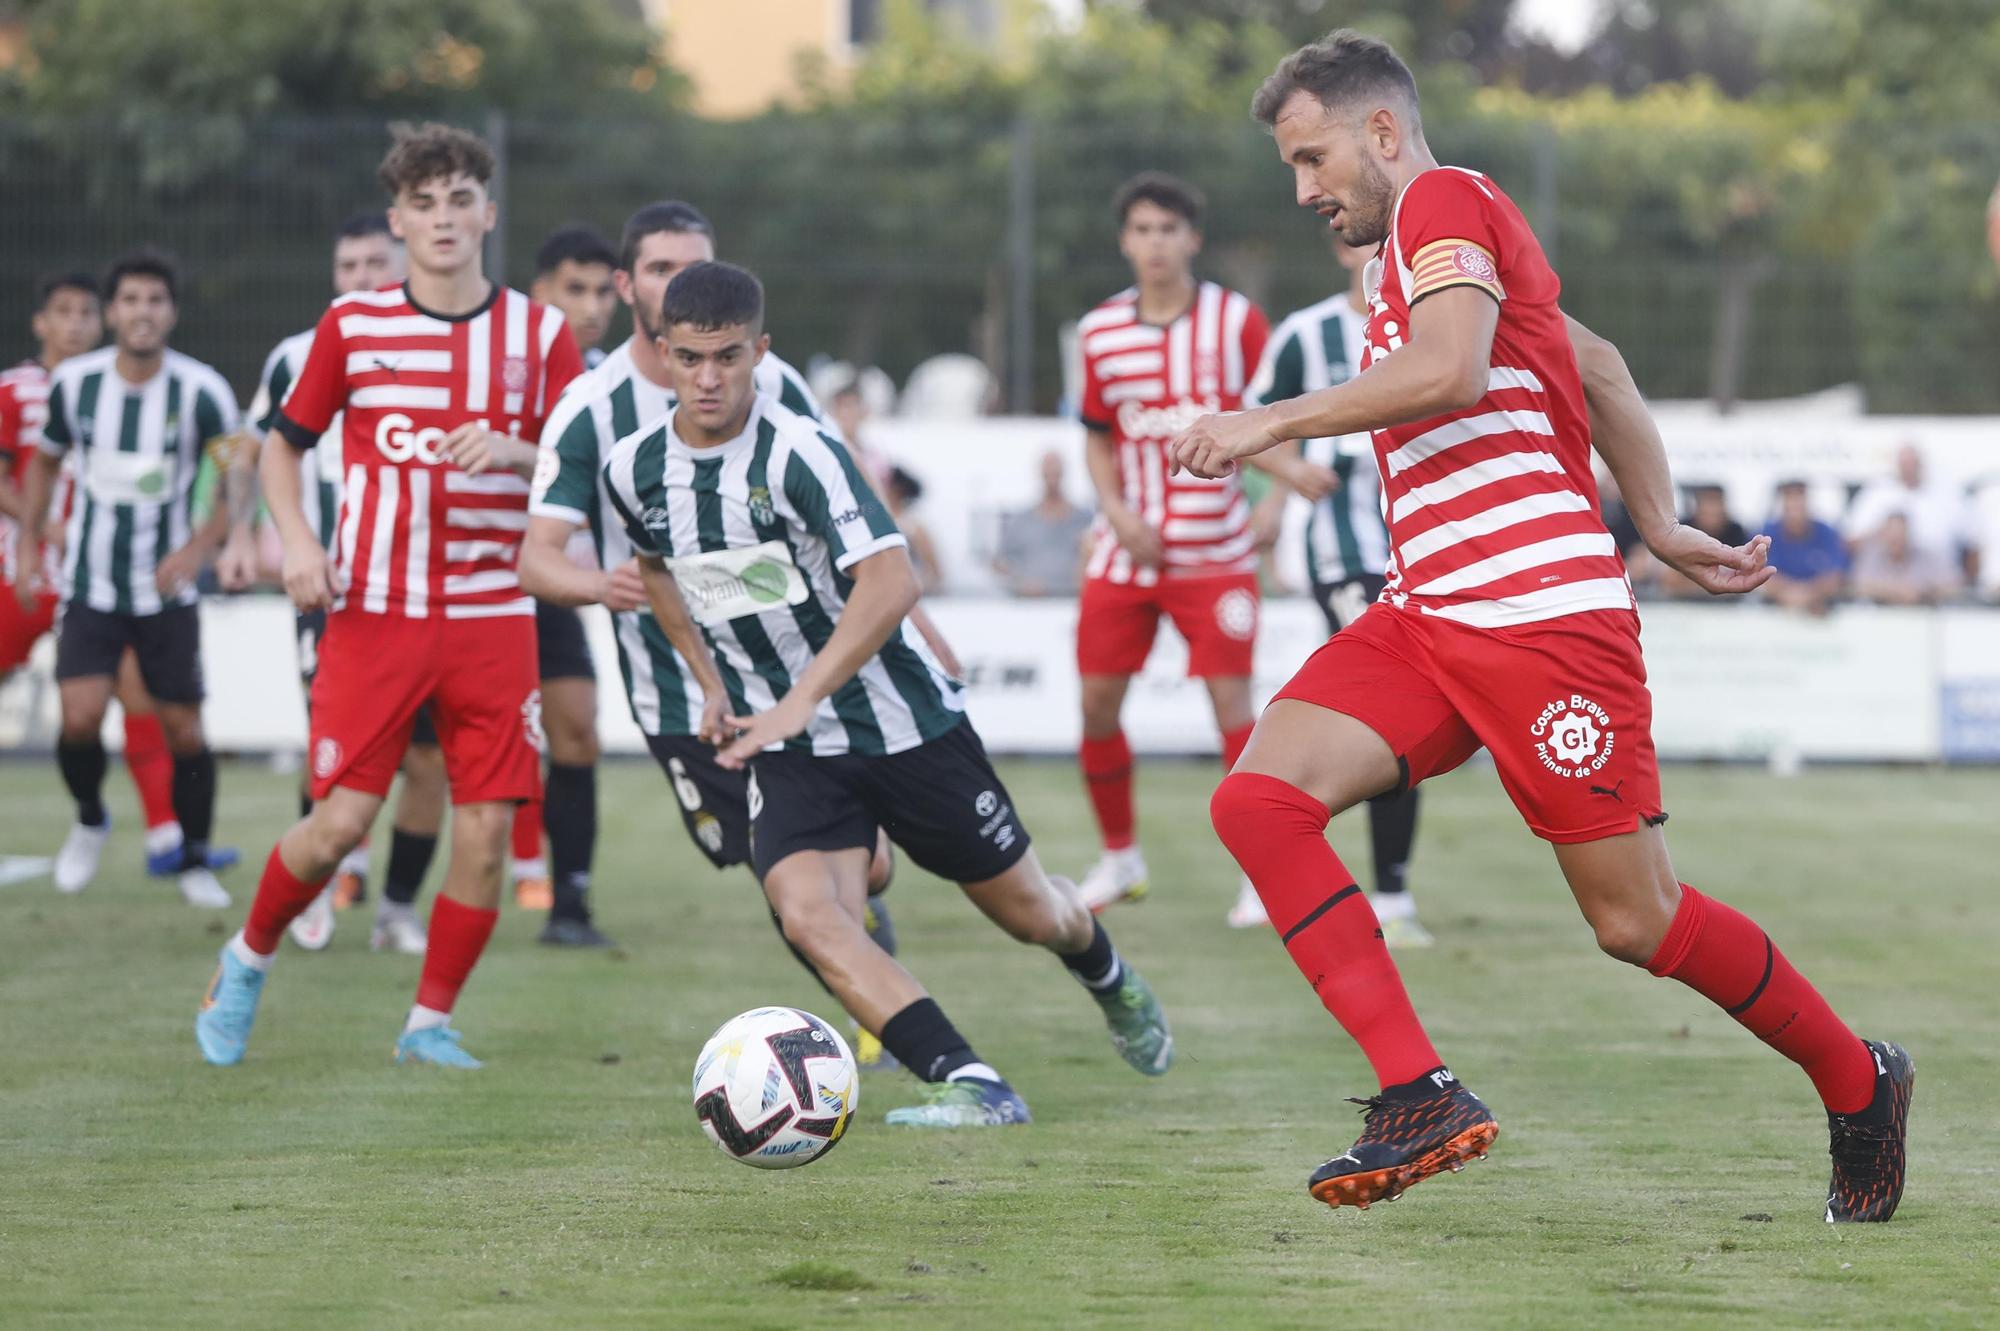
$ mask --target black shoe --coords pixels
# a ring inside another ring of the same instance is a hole
[[[1487,1107],[1442,1067],[1422,1079],[1365,1099],[1351,1099],[1365,1108],[1364,1131],[1349,1151],[1323,1164],[1308,1180],[1312,1196],[1334,1208],[1349,1204],[1365,1210],[1374,1201],[1392,1201],[1416,1183],[1446,1168],[1457,1173],[1468,1159],[1483,1159],[1499,1133],[1497,1124]],[[1416,1090],[1420,1084],[1435,1087],[1427,1094]]]
[[[1832,1170],[1825,1216],[1827,1223],[1861,1223],[1889,1221],[1898,1207],[1905,1180],[1907,1123],[1914,1082],[1914,1064],[1907,1052],[1893,1043],[1865,1041],[1877,1071],[1874,1096],[1868,1108],[1849,1114],[1828,1113]]]
[[[538,942],[546,945],[576,948],[610,948],[615,946],[615,942],[599,931],[590,920],[551,915],[538,936]]]

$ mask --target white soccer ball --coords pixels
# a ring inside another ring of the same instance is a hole
[[[720,1026],[701,1051],[693,1075],[694,1110],[708,1136],[727,1156],[759,1168],[789,1168],[807,1164],[825,1154],[840,1140],[858,1103],[859,1071],[847,1043],[828,1022],[803,1010],[787,1007],[762,1007],[743,1013]]]

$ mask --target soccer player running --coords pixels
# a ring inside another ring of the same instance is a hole
[[[495,158],[478,137],[447,125],[399,126],[378,174],[392,198],[390,225],[407,247],[409,276],[401,286],[342,295],[327,310],[260,457],[260,479],[282,538],[286,587],[300,611],[329,608],[314,688],[309,749],[315,807],[273,847],[245,926],[226,943],[194,1026],[204,1059],[223,1066],[241,1061],[279,937],[372,824],[409,743],[416,710],[430,702],[455,809],[445,881],[433,909],[416,999],[395,1047],[396,1060],[477,1069],[449,1024],[450,1013],[496,922],[513,805],[537,792],[540,743],[531,600],[521,592],[515,567],[535,452],[530,443],[561,390],[581,369],[562,315],[486,278],[480,246],[498,219],[486,188]],[[296,453],[314,446],[338,412],[343,418],[343,472],[337,553],[331,560],[305,517]]]
[[[598,703],[595,672],[583,623],[573,604],[535,596],[539,680],[548,760],[544,799],[520,805],[513,822],[511,867],[517,905],[550,911],[539,941],[556,946],[609,948],[613,941],[595,927],[588,897],[597,831],[596,768],[600,753],[595,724]],[[589,226],[569,225],[550,233],[538,250],[531,297],[561,311],[588,367],[600,366],[606,355],[598,346],[607,331],[618,298],[612,275],[618,258],[602,235]],[[542,855],[542,834],[546,826],[553,877]]]
[[[1334,473],[1338,486],[1312,503],[1304,534],[1304,555],[1314,599],[1334,634],[1355,621],[1384,591],[1389,540],[1369,434],[1359,432],[1345,436],[1289,442],[1279,451],[1299,456]],[[1363,279],[1369,252],[1349,246],[1333,236],[1334,256],[1349,277],[1348,289],[1288,316],[1274,329],[1257,374],[1243,396],[1245,407],[1268,405],[1344,382],[1360,372],[1369,303]],[[1376,882],[1371,902],[1389,947],[1425,947],[1435,941],[1418,919],[1406,879],[1417,818],[1418,791],[1412,786],[1367,802]],[[1231,922],[1267,923],[1261,901],[1253,896],[1240,916],[1233,912]]]
[[[1324,1003],[1368,1056],[1380,1084],[1358,1142],[1312,1174],[1312,1194],[1333,1206],[1391,1199],[1418,1180],[1486,1151],[1498,1132],[1493,1116],[1447,1069],[1416,1017],[1366,903],[1322,835],[1330,813],[1449,770],[1484,745],[1529,828],[1546,840],[1605,952],[1692,987],[1806,1072],[1829,1112],[1832,1165],[1827,1221],[1886,1221],[1900,1199],[1913,1062],[1897,1045],[1859,1040],[1753,921],[1677,880],[1668,855],[1637,616],[1616,546],[1599,518],[1589,450],[1603,454],[1653,554],[1713,593],[1747,592],[1769,578],[1764,536],[1734,549],[1677,522],[1663,446],[1616,350],[1561,314],[1557,279],[1518,208],[1484,175],[1436,164],[1423,136],[1415,81],[1384,43],[1343,30],[1286,57],[1256,95],[1252,110],[1273,131],[1298,193],[1350,245],[1374,248],[1365,372],[1347,383],[1237,415],[1203,417],[1172,443],[1175,465],[1213,477],[1284,441],[1372,430],[1389,508],[1391,558],[1385,597],[1315,653],[1265,712],[1241,760],[1211,801],[1216,830],[1254,881],[1287,948]]]
[[[52,370],[64,360],[94,349],[101,338],[103,325],[97,282],[90,274],[72,273],[46,279],[38,289],[31,324],[39,355],[0,372],[0,683],[26,663],[36,642],[53,628],[61,598],[62,532],[70,512],[73,487],[67,467],[57,475],[38,582],[22,588],[16,561],[27,471],[42,442]],[[180,868],[184,838],[172,801],[173,765],[160,720],[129,649],[120,661],[116,691],[123,712],[124,761],[137,792],[145,824],[145,867],[153,877],[175,876]],[[233,848],[210,846],[208,866],[216,871],[233,865],[238,857]],[[85,862],[72,859],[56,880],[64,890],[77,891],[84,884],[68,875]]]
[[[1069,890],[1042,872],[1017,813],[963,711],[963,695],[905,620],[919,593],[903,537],[840,443],[756,388],[755,366],[767,349],[762,286],[748,272],[725,263],[696,263],[668,287],[659,348],[679,403],[665,420],[618,443],[603,471],[660,625],[703,688],[702,737],[721,744],[724,767],[748,767],[753,865],[789,939],[804,952],[851,1015],[934,1090],[927,1103],[889,1112],[889,1123],[931,1127],[993,1126],[1029,1120],[1027,1104],[971,1047],[915,979],[864,933],[861,916],[879,828],[921,866],[953,882],[1010,935],[1051,949],[1099,1003],[1122,1057],[1142,1074],[1164,1074],[1172,1059],[1171,1033],[1152,993]]]
[[[428,705],[419,709],[401,766],[404,778],[393,821],[387,870],[369,939],[371,949],[421,956],[426,946],[425,930],[413,904],[435,856],[446,803],[445,767]],[[407,257],[384,212],[371,210],[350,217],[339,229],[333,247],[333,285],[336,296],[381,289],[404,281]],[[342,422],[338,414],[312,447],[296,454],[306,522],[330,559],[335,554],[342,473]],[[295,942],[311,951],[326,948],[334,934],[335,912],[365,902],[369,855],[365,839],[343,858],[333,878],[287,930]],[[282,340],[267,358],[249,414],[254,449],[275,427],[280,406],[306,363],[315,329],[308,329]],[[319,607],[296,615],[300,675],[309,714],[327,611]],[[300,817],[310,816],[313,803],[310,769],[301,773]],[[239,504],[239,521],[252,498],[245,493]]]
[[[1114,197],[1121,252],[1132,267],[1136,284],[1092,309],[1078,324],[1084,373],[1080,415],[1086,430],[1087,463],[1101,508],[1080,600],[1076,645],[1082,704],[1081,770],[1098,824],[1103,854],[1079,883],[1083,900],[1093,911],[1146,893],[1148,872],[1136,836],[1132,752],[1119,720],[1130,682],[1149,657],[1163,613],[1189,644],[1188,672],[1206,684],[1221,737],[1225,771],[1238,756],[1255,720],[1249,687],[1260,600],[1250,506],[1234,474],[1213,479],[1169,474],[1164,447],[1179,430],[1204,413],[1235,409],[1267,339],[1266,316],[1244,295],[1194,277],[1204,200],[1192,187],[1170,176],[1149,171],[1123,184]],[[1286,479],[1312,498],[1323,492],[1331,477],[1312,480],[1295,459],[1275,458],[1263,466],[1300,473]],[[1255,892],[1244,880],[1231,923],[1254,923]]]
[[[57,761],[78,813],[53,867],[57,887],[78,892],[94,878],[110,828],[101,793],[107,761],[100,732],[128,650],[155,705],[172,765],[172,805],[183,836],[175,872],[181,896],[192,906],[226,908],[231,899],[209,867],[209,843],[216,797],[216,763],[203,735],[199,613],[195,579],[228,534],[228,509],[224,503],[197,529],[193,519],[193,486],[205,451],[237,430],[238,404],[221,374],[167,345],[178,318],[179,274],[170,259],[155,250],[139,250],[113,263],[104,285],[113,345],[63,360],[51,376],[40,444],[28,467],[16,556],[16,594],[25,609],[38,594],[46,517],[65,455],[74,450],[77,493],[67,521],[56,666],[62,717]]]
[[[567,389],[545,427],[521,561],[522,585],[544,602],[564,606],[603,604],[611,611],[630,711],[673,789],[690,839],[718,869],[751,862],[747,772],[718,766],[715,748],[699,736],[703,693],[691,669],[681,661],[650,612],[633,551],[601,476],[614,444],[663,418],[677,401],[659,347],[661,310],[668,285],[683,268],[714,259],[713,226],[693,205],[676,200],[651,203],[634,212],[623,228],[615,277],[617,293],[633,312],[633,335]],[[819,405],[796,370],[768,350],[752,369],[755,389],[808,420],[819,421]],[[870,869],[866,932],[892,956],[896,951],[892,920],[880,896],[893,874],[893,856],[884,837]],[[880,1042],[863,1030],[855,1055],[864,1066],[883,1066]],[[593,547],[589,561],[571,558],[575,536],[586,529]],[[792,948],[809,971],[811,962]]]

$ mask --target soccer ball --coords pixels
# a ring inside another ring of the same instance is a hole
[[[810,1163],[825,1154],[841,1139],[858,1102],[858,1067],[845,1041],[832,1026],[817,1016],[791,1007],[762,1007],[743,1013],[720,1026],[701,1051],[694,1070],[692,1091],[695,1112],[709,1138],[729,1157],[758,1168],[790,1168]]]

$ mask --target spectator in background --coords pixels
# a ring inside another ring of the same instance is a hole
[[[1873,537],[1862,544],[1856,555],[1854,567],[1855,590],[1863,599],[1889,605],[1926,605],[1954,599],[1964,590],[1964,578],[1957,564],[1934,548],[1918,544],[1914,538],[1914,523],[1901,511],[1889,513]]]
[[[923,493],[923,486],[914,475],[899,466],[890,465],[883,497],[890,513],[905,536],[921,592],[934,593],[942,586],[943,575],[934,540],[915,508]]]
[[[1043,494],[1034,506],[1001,516],[999,547],[992,565],[1011,595],[1022,597],[1067,596],[1076,594],[1080,584],[1082,544],[1093,514],[1071,503],[1063,491],[1064,464],[1060,453],[1050,449],[1040,460]]]
[[[1688,487],[1693,507],[1682,522],[1732,546],[1741,546],[1749,540],[1748,532],[1727,511],[1723,488],[1714,484],[1699,484]],[[1648,587],[1659,596],[1677,599],[1709,596],[1697,584],[1654,558],[1643,545],[1627,553],[1629,575],[1636,588]]]
[[[1900,514],[1906,519],[1908,544],[1927,560],[1941,560],[1968,576],[1976,575],[1976,541],[1970,505],[1960,488],[1928,478],[1921,450],[1913,443],[1905,443],[1896,450],[1896,476],[1872,482],[1861,490],[1850,509],[1845,536],[1855,552],[1882,532],[1890,516]]]
[[[889,487],[890,463],[869,445],[864,433],[864,427],[871,413],[858,375],[850,375],[837,383],[827,400],[829,415],[859,468],[872,487],[886,498]]]
[[[1600,499],[1600,515],[1613,538],[1620,556],[1630,563],[1632,550],[1643,546],[1643,541],[1615,480],[1606,469],[1599,467],[1596,476]]]
[[[1779,605],[1817,615],[1825,614],[1833,601],[1844,593],[1851,562],[1847,548],[1834,527],[1813,517],[1808,508],[1806,482],[1794,479],[1781,482],[1777,489],[1778,509],[1767,558],[1776,574],[1764,588],[1768,599]]]

